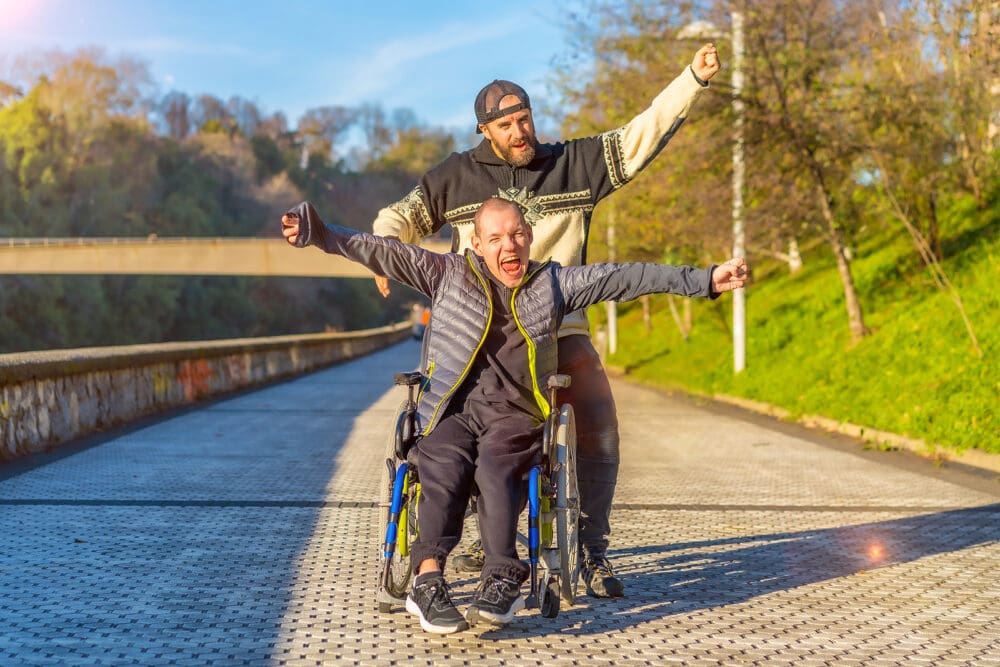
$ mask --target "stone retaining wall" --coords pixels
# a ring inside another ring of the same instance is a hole
[[[0,462],[43,450],[155,413],[249,387],[307,372],[380,349],[406,338],[411,331],[408,322],[387,327],[354,332],[196,342],[72,349],[0,355]]]

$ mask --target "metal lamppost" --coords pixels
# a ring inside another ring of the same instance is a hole
[[[743,13],[734,7],[731,12],[732,34],[727,34],[710,22],[698,21],[685,26],[677,35],[681,39],[702,38],[715,36],[731,38],[733,53],[732,84],[732,104],[734,115],[734,138],[732,158],[733,170],[732,184],[733,194],[732,218],[733,222],[733,257],[745,257],[745,230],[743,214],[743,196],[745,171],[744,152],[744,126],[745,108],[742,96],[743,84],[744,36]],[[733,337],[734,373],[741,373],[745,367],[746,334],[745,291],[741,288],[733,291]]]

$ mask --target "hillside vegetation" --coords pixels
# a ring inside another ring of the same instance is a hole
[[[625,124],[646,108],[704,41],[716,42],[723,65],[661,154],[609,201],[595,208],[587,260],[658,261],[701,266],[728,258],[741,243],[734,229],[734,208],[746,229],[741,252],[754,268],[754,283],[747,293],[747,369],[734,378],[731,342],[731,296],[712,303],[693,303],[689,339],[684,343],[685,302],[654,299],[652,330],[647,335],[640,307],[624,308],[618,351],[610,363],[627,366],[636,378],[705,393],[741,396],[787,409],[794,415],[817,415],[953,447],[1000,451],[997,290],[1000,220],[1000,19],[996,4],[977,0],[889,0],[877,3],[819,0],[807,4],[778,0],[738,3],[704,0],[692,3],[595,0],[592,20],[581,19],[573,34],[581,52],[596,54],[585,73],[570,59],[561,69],[559,82],[567,104],[564,132],[586,134]]]
[[[853,264],[859,291],[867,312],[870,334],[853,345],[844,323],[843,293],[831,258],[818,247],[804,252],[804,269],[792,276],[781,262],[765,261],[754,268],[754,284],[747,291],[747,369],[736,376],[733,372],[731,337],[731,297],[693,302],[693,326],[685,343],[663,296],[651,297],[652,327],[647,334],[638,301],[620,308],[618,352],[608,362],[628,369],[630,376],[643,382],[701,393],[739,396],[785,408],[794,416],[813,414],[912,437],[959,450],[972,447],[1000,454],[1000,363],[1000,294],[996,288],[1000,274],[1000,209],[995,205],[984,214],[974,215],[959,205],[952,214],[965,216],[955,235],[944,240],[950,256],[944,264],[963,302],[984,354],[981,359],[975,354],[959,312],[948,296],[935,287],[905,236],[884,233],[861,246]],[[598,321],[604,312],[594,309]]]

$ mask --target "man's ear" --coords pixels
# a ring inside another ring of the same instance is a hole
[[[479,256],[483,256],[481,241],[478,234],[474,233],[470,239],[473,252]]]

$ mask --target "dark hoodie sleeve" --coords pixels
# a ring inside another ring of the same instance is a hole
[[[300,222],[299,234],[295,246],[300,247],[315,246],[330,254],[337,254],[364,265],[377,275],[383,275],[395,281],[407,285],[428,296],[433,296],[449,265],[456,256],[431,252],[422,248],[390,238],[376,236],[341,226],[324,223],[311,203],[304,202],[286,212],[296,215]]]
[[[659,293],[668,293],[691,297],[704,297],[715,298],[719,295],[711,292],[711,276],[715,266],[704,269],[688,266],[676,266],[648,263],[598,263],[583,266],[557,267],[559,284],[569,311],[586,307],[604,301],[629,301],[646,294]]]

